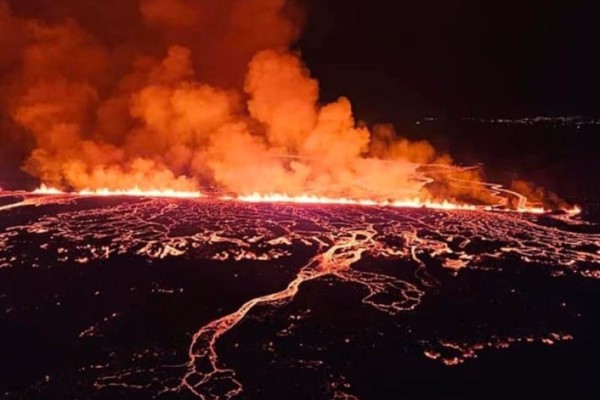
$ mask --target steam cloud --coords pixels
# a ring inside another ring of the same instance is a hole
[[[112,0],[106,1],[0,0],[0,103],[4,133],[19,128],[33,139],[33,149],[21,167],[48,185],[67,189],[128,188],[193,190],[206,185],[243,195],[251,192],[390,198],[434,197],[457,198],[469,196],[489,203],[495,200],[482,189],[479,172],[452,168],[449,156],[439,155],[427,142],[412,142],[398,137],[391,126],[381,125],[369,129],[355,121],[349,99],[341,98],[330,104],[319,103],[319,86],[297,55],[289,48],[300,35],[303,14],[291,0]],[[8,148],[8,135],[0,132],[0,147]],[[30,10],[44,10],[42,15],[29,15]],[[449,170],[458,185],[448,183]]]

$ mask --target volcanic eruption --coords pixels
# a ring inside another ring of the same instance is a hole
[[[3,135],[24,136],[31,148],[21,168],[39,179],[46,189],[37,192],[75,191],[85,193],[195,193],[211,187],[211,192],[256,199],[350,199],[363,202],[410,204],[475,204],[535,211],[564,205],[559,201],[538,198],[533,205],[516,192],[485,184],[480,169],[454,166],[450,155],[440,154],[426,141],[410,141],[399,136],[391,125],[368,125],[355,119],[349,99],[343,97],[326,104],[319,99],[319,83],[310,73],[293,46],[301,31],[303,12],[296,2],[284,0],[215,1],[191,0],[112,1],[98,9],[94,2],[42,1],[36,15],[21,15],[22,3],[9,5],[5,0],[0,2],[2,78]],[[11,153],[11,141],[1,137],[4,152]],[[532,192],[526,185],[518,189]]]
[[[506,383],[529,373],[529,363],[553,345],[596,341],[594,301],[600,272],[600,232],[556,195],[518,179],[504,185],[486,182],[481,167],[458,164],[427,142],[404,139],[391,124],[360,121],[347,97],[324,101],[297,45],[306,13],[295,0],[0,0],[0,173],[17,165],[40,182],[36,190],[0,190],[0,394],[8,399],[135,399],[334,398],[397,398],[411,385],[448,388],[426,382],[473,382],[480,370]],[[535,364],[549,374],[579,363],[545,363]],[[506,359],[493,358],[503,349]]]

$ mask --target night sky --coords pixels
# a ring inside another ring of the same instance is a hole
[[[307,0],[309,13],[304,35],[299,46],[310,68],[320,80],[325,97],[349,96],[365,119],[411,118],[429,114],[454,117],[471,116],[578,115],[596,115],[600,101],[597,95],[600,88],[600,60],[597,56],[600,26],[593,2],[571,1],[461,1],[457,0],[405,2],[349,0]]]

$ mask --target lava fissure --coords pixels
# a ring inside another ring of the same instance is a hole
[[[105,188],[91,190],[87,189],[74,192],[66,192],[59,189],[42,184],[39,188],[29,194],[61,198],[78,197],[129,197],[150,198],[199,199],[205,197],[210,197],[214,200],[237,201],[252,203],[312,204],[405,208],[422,208],[446,210],[512,212],[521,213],[539,214],[550,213],[552,209],[531,205],[527,197],[516,192],[503,188],[500,184],[481,183],[482,187],[488,188],[491,196],[496,199],[496,204],[478,205],[447,200],[436,201],[417,197],[396,197],[392,196],[387,199],[382,199],[381,194],[377,199],[346,197],[331,197],[314,194],[291,195],[278,193],[263,194],[259,193],[234,196],[213,194],[209,196],[200,191],[182,191],[170,189],[151,189],[143,190],[138,187],[127,189],[112,190]],[[559,209],[569,218],[575,217],[581,213],[581,208],[577,206],[563,207]],[[516,206],[509,206],[510,198],[517,199]],[[21,204],[12,206],[28,205],[32,202],[26,201]],[[0,207],[0,211],[12,208],[11,206]],[[27,191],[22,194],[28,195]],[[499,194],[504,193],[504,197]]]

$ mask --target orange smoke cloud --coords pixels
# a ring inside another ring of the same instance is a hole
[[[22,167],[48,185],[64,189],[167,190],[193,191],[206,184],[244,196],[253,193],[370,198],[378,200],[427,199],[472,199],[493,203],[497,198],[487,192],[479,172],[453,167],[449,156],[437,153],[427,141],[413,142],[399,137],[390,125],[379,125],[371,129],[355,121],[350,101],[343,97],[329,104],[320,104],[319,86],[297,54],[288,50],[299,35],[303,15],[291,0],[133,0],[116,3],[113,18],[106,7],[95,21],[83,5],[64,4],[52,17],[15,17],[6,1],[0,0],[0,61],[3,66],[0,99],[12,122],[33,137],[36,145]],[[132,21],[108,38],[98,34],[104,26],[125,15]],[[52,11],[52,2],[44,0]]]
[[[565,209],[571,207],[566,202],[557,195],[532,183],[516,179],[511,182],[510,190],[519,193],[528,199],[532,203],[544,204],[552,208],[557,208]]]

